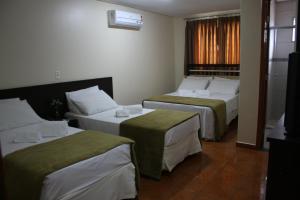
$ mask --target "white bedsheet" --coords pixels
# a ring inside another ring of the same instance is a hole
[[[173,110],[192,111],[200,113],[200,120],[201,134],[203,138],[210,139],[215,139],[215,133],[214,135],[215,127],[214,129],[215,123],[215,119],[214,114],[212,109],[208,107],[200,106],[177,104],[161,102],[149,101],[144,101],[144,107],[152,109],[169,109]],[[238,95],[234,95],[217,93],[213,93],[208,96],[206,95],[201,96],[200,94],[195,94],[191,95],[185,94],[186,95],[175,92],[167,94],[168,95],[188,97],[204,98],[209,99],[214,99],[223,100],[226,105],[226,120],[227,126],[238,114]]]
[[[45,177],[42,190],[41,197],[42,200],[73,199],[98,199],[100,195],[104,197],[100,199],[106,199],[108,200],[113,199],[134,198],[137,193],[135,186],[135,172],[134,167],[131,161],[130,150],[129,145],[125,144],[113,149],[105,153],[77,163],[52,173]],[[33,129],[40,124],[37,124],[32,125],[0,132],[2,157],[17,150],[21,149],[41,143],[47,142],[53,140],[58,139],[59,137],[43,139],[40,143],[13,143],[14,133],[19,130],[28,130]],[[79,132],[82,129],[78,129],[69,127],[69,135]],[[107,185],[108,180],[112,180]],[[115,190],[111,190],[110,188],[116,188]]]
[[[117,108],[106,111],[93,115],[87,116],[78,114],[70,113],[71,112],[66,113],[66,117],[72,119],[74,118],[79,120],[80,127],[84,129],[99,130],[105,132],[114,134],[119,136],[120,130],[120,123],[126,120],[139,116],[155,111],[152,109],[143,109],[143,112],[140,114],[131,115],[128,117],[116,117],[115,115],[116,111],[122,108],[122,105]],[[194,131],[198,131],[199,127],[199,123],[194,122],[198,120],[198,115],[196,117],[178,125],[169,130],[165,135],[165,146],[168,146],[177,143],[183,139],[186,135]]]
[[[163,160],[163,169],[170,171],[187,156],[193,154],[200,152],[202,150],[201,145],[198,138],[198,131],[200,127],[199,119],[198,115],[170,129],[165,135],[165,140]],[[66,113],[66,117],[73,119],[78,119],[81,128],[85,129],[98,130],[105,132],[114,134],[119,136],[119,129],[120,123],[126,120],[154,111],[153,109],[143,109],[142,114],[130,115],[129,117],[119,118],[115,116],[115,111],[122,108],[122,106],[119,106],[118,108],[103,112],[94,115],[88,116],[80,115],[72,113]]]

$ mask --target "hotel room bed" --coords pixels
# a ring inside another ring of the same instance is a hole
[[[116,135],[127,137],[135,141],[135,150],[137,157],[137,161],[139,165],[140,173],[151,178],[160,179],[162,170],[172,171],[175,166],[182,161],[189,155],[197,153],[201,151],[201,146],[198,135],[198,131],[200,126],[198,113],[192,112],[188,112],[164,110],[143,109],[141,105],[119,106],[106,92],[102,90],[97,86],[66,92],[66,97],[70,112],[65,113],[65,117],[72,119],[77,119],[81,128],[91,130],[95,130],[104,131]]]
[[[54,172],[46,176],[44,180],[40,200],[75,199],[98,199],[98,198],[110,200],[111,199],[121,199],[134,198],[137,193],[135,183],[135,167],[131,161],[130,148],[129,144],[123,144],[108,151],[100,155],[79,162]],[[61,137],[53,137],[44,139],[37,143],[16,143],[12,142],[14,136],[16,132],[34,130],[39,124],[25,126],[0,132],[2,158],[8,155],[19,150],[39,144],[55,140]],[[68,135],[71,135],[82,131],[83,130],[70,127]]]
[[[199,120],[198,116],[195,116],[190,119],[178,125],[167,131],[165,135],[165,141],[163,159],[163,170],[173,171],[171,170],[188,155],[192,155],[201,151],[201,147],[198,136],[198,131],[200,127]],[[79,122],[81,128],[85,129],[98,130],[118,135],[120,134],[120,125],[123,121],[137,117],[155,111],[152,109],[143,109],[142,114],[135,114],[128,117],[116,117],[116,111],[122,109],[122,106],[118,106],[117,108],[111,109],[103,112],[88,116],[69,112],[66,113],[66,117],[72,119],[77,119]]]
[[[206,139],[213,140],[220,139],[216,132],[216,120],[217,120],[215,111],[211,107],[198,105],[188,104],[183,103],[179,101],[178,103],[161,100],[160,101],[161,97],[168,96],[193,98],[196,102],[198,98],[209,102],[210,100],[215,101],[215,100],[219,101],[224,102],[225,106],[225,113],[224,113],[226,125],[229,125],[232,120],[237,117],[238,113],[238,96],[239,80],[232,80],[222,79],[218,80],[203,79],[195,77],[191,77],[189,78],[185,78],[179,87],[179,89],[175,92],[164,95],[143,100],[143,105],[145,108],[156,109],[165,109],[187,111],[198,112],[200,116],[201,137]]]
[[[203,106],[190,105],[171,103],[156,101],[145,100],[143,103],[143,107],[151,109],[164,109],[177,110],[194,112],[198,112],[200,115],[200,120],[201,134],[202,138],[213,140],[215,139],[215,116],[213,111],[211,108]],[[217,93],[212,94],[208,97],[199,95],[197,96],[180,94],[177,92],[167,94],[166,95],[197,98],[212,99],[223,100],[226,105],[226,124],[229,125],[231,121],[237,117],[238,113],[238,95],[236,95]]]

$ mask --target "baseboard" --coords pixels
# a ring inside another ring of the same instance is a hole
[[[251,149],[257,149],[256,145],[248,143],[245,143],[237,141],[236,144],[237,147],[239,147]]]

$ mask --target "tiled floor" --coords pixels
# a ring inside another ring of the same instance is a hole
[[[221,142],[203,142],[203,152],[197,155],[191,156],[182,163],[177,166],[172,173],[164,173],[160,181],[150,180],[152,179],[142,178],[139,196],[140,200],[201,200],[263,200],[265,193],[265,180],[267,168],[267,152],[259,151],[236,147],[235,143],[236,139],[236,121],[231,126],[229,131]]]

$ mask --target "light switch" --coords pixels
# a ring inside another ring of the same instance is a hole
[[[55,79],[59,80],[61,77],[61,72],[59,71],[55,71]]]

